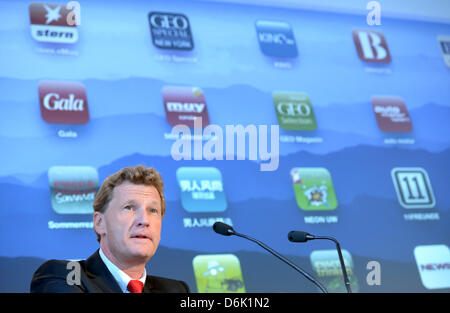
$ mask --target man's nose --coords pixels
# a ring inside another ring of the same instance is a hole
[[[137,209],[137,214],[135,215],[136,219],[136,222],[137,226],[143,226],[145,227],[150,225],[150,215],[145,209],[141,208],[140,207],[138,211]]]

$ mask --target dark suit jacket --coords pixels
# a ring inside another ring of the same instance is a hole
[[[86,260],[79,261],[81,273],[80,274],[80,285],[69,285],[66,280],[68,275],[72,270],[72,268],[67,269],[66,266],[69,261],[53,260],[48,261],[41,265],[34,274],[31,283],[30,292],[35,293],[122,293],[121,289],[116,281],[102,260],[98,250]],[[184,282],[155,276],[147,276],[144,287],[143,293],[185,293],[190,292],[188,285]]]

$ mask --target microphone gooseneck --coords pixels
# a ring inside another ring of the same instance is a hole
[[[221,222],[216,222],[213,226],[214,231],[219,234],[227,236],[234,235],[244,238],[256,243],[263,248],[268,251],[279,259],[287,264],[303,275],[306,278],[316,285],[323,293],[328,293],[325,287],[319,282],[311,275],[280,254],[266,245],[260,241],[251,237],[237,232],[230,226]]]
[[[339,242],[336,239],[332,237],[326,236],[317,236],[301,231],[292,231],[288,233],[288,239],[292,242],[305,242],[309,240],[322,239],[330,240],[334,242],[335,243],[339,258],[346,288],[348,293],[352,293],[351,288],[350,281],[349,281],[346,269],[341,250]]]

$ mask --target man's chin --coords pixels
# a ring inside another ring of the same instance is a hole
[[[130,247],[130,256],[132,256],[134,258],[138,258],[144,260],[145,260],[146,263],[154,254],[156,250],[157,249],[153,249],[153,247]]]

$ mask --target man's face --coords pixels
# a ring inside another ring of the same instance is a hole
[[[95,212],[101,221],[97,224],[95,214],[94,221],[96,225],[96,231],[102,236],[101,243],[102,248],[107,249],[116,260],[122,264],[139,263],[147,262],[155,253],[160,241],[161,226],[162,220],[161,201],[159,193],[155,187],[139,184],[134,184],[126,181],[113,189],[113,196],[105,212],[103,213]]]

